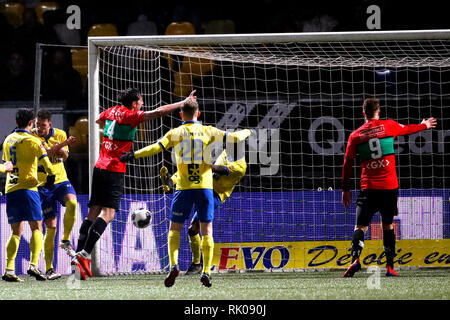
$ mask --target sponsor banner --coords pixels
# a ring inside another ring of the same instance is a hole
[[[213,270],[222,271],[241,269],[252,270],[288,269],[323,268],[346,268],[351,264],[350,241],[318,241],[306,242],[291,242],[239,243],[215,243],[213,266]],[[406,267],[450,267],[450,239],[443,239],[437,240],[433,239],[423,240],[399,240],[396,244],[396,255],[394,260],[395,266]],[[383,250],[382,240],[367,240],[360,259],[363,267],[385,265],[386,259]]]

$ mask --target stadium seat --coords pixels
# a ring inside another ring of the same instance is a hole
[[[180,65],[175,65],[173,56],[165,54],[162,56],[168,60],[169,68],[173,70],[174,74],[174,95],[179,96],[185,96],[189,94],[192,89],[192,78],[200,77],[212,71],[214,64],[213,60],[191,57],[184,57]],[[189,22],[173,22],[166,27],[165,35],[190,35],[195,34],[195,28],[193,24]],[[210,49],[204,47],[200,47],[193,49],[190,50],[206,51]]]
[[[222,20],[214,20],[208,21],[205,25],[205,34],[234,34],[235,32],[235,24],[233,20],[229,20],[226,19]]]
[[[83,152],[82,140],[81,135],[78,129],[74,126],[70,126],[69,129],[69,136],[73,136],[77,139],[76,143],[71,146],[70,149],[71,152],[80,153],[78,152]]]
[[[193,24],[189,22],[171,22],[167,27],[165,33],[167,35],[192,35],[196,33],[195,28]]]
[[[56,10],[60,8],[60,5],[56,2],[41,2],[35,7],[35,11],[39,22],[40,24],[44,24],[43,16],[44,12],[51,10]]]
[[[0,3],[0,13],[2,13],[7,21],[12,27],[16,28],[22,25],[22,17],[24,10],[24,6],[22,3],[16,2],[7,2],[5,3]]]
[[[118,33],[117,28],[115,24],[103,23],[99,24],[95,24],[91,26],[88,32],[88,37],[103,36],[118,36]]]
[[[86,116],[81,116],[75,123],[75,127],[78,131],[80,133],[81,143],[83,149],[87,149],[88,143],[88,135],[89,131],[88,126],[89,128],[88,117]]]
[[[86,48],[73,48],[72,50],[71,48],[72,61],[72,65],[75,70],[77,70],[81,77],[82,81],[83,87],[85,87],[87,83],[88,65],[88,49]]]

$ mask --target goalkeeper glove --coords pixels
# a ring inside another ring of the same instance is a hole
[[[48,188],[54,185],[55,181],[55,175],[47,175],[47,179],[45,184],[44,187]]]
[[[43,165],[38,165],[37,167],[37,171],[42,173],[46,173],[45,169]]]
[[[118,159],[122,162],[127,162],[131,160],[134,160],[135,159],[134,155],[134,151],[133,151],[126,153],[127,152],[123,152],[123,155]]]

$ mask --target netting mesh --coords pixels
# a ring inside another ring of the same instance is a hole
[[[355,205],[346,210],[340,202],[341,171],[348,135],[363,123],[361,104],[366,97],[378,97],[382,103],[381,118],[391,118],[403,124],[419,123],[423,118],[434,117],[439,121],[438,129],[396,139],[397,167],[404,213],[396,218],[397,237],[401,239],[418,238],[449,238],[448,182],[449,170],[445,162],[449,149],[450,99],[450,40],[413,40],[407,41],[378,41],[205,45],[197,46],[123,46],[99,47],[99,82],[100,112],[116,104],[117,92],[128,87],[138,87],[143,94],[145,110],[181,100],[193,89],[197,90],[202,122],[226,130],[257,128],[257,139],[248,140],[246,155],[248,166],[247,173],[229,200],[215,212],[214,239],[217,245],[216,256],[221,254],[220,243],[238,243],[243,248],[253,243],[303,241],[311,242],[350,240],[355,220]],[[100,244],[100,268],[103,273],[157,271],[167,268],[167,232],[171,194],[161,193],[158,170],[165,164],[173,174],[177,169],[169,151],[150,158],[140,159],[127,166],[125,195],[120,210]],[[154,142],[170,129],[182,124],[179,116],[174,113],[164,118],[147,122],[139,127],[133,149],[138,149]],[[146,206],[153,214],[152,227],[140,230],[132,226],[128,212],[137,207]],[[191,260],[186,229],[181,232],[180,263],[182,270],[187,268]],[[377,215],[366,237],[376,239],[379,235],[379,219]],[[355,195],[359,186],[360,168],[355,164],[352,182]],[[291,259],[306,260],[306,249],[292,249]]]

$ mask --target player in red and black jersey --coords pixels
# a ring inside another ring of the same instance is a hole
[[[394,270],[395,242],[395,235],[393,225],[393,218],[398,212],[397,206],[398,192],[398,182],[395,164],[394,139],[398,136],[412,134],[424,130],[436,127],[437,121],[433,118],[423,120],[421,124],[403,125],[391,120],[380,120],[380,107],[378,99],[369,98],[363,102],[363,113],[366,123],[352,133],[349,138],[342,171],[342,202],[346,208],[350,205],[352,197],[349,188],[350,181],[354,159],[358,155],[362,172],[361,177],[361,190],[358,196],[356,212],[356,224],[352,239],[351,253],[352,257],[352,262],[343,277],[352,277],[361,267],[359,257],[364,246],[364,235],[375,212],[380,212],[382,217],[384,250],[386,257],[386,276],[398,276]]]
[[[191,100],[196,101],[195,90],[184,100],[176,103],[163,106],[151,111],[142,111],[143,97],[137,89],[130,88],[120,92],[118,98],[120,105],[113,106],[100,114],[96,123],[104,127],[104,133],[99,157],[95,165],[93,173],[88,215],[81,225],[78,240],[77,253],[72,263],[78,266],[82,279],[86,278],[85,273],[92,277],[90,266],[90,255],[96,243],[110,222],[114,219],[115,213],[119,208],[124,186],[124,175],[127,165],[118,159],[125,153],[130,152],[138,125],[142,122],[164,116],[179,108],[186,102]]]

